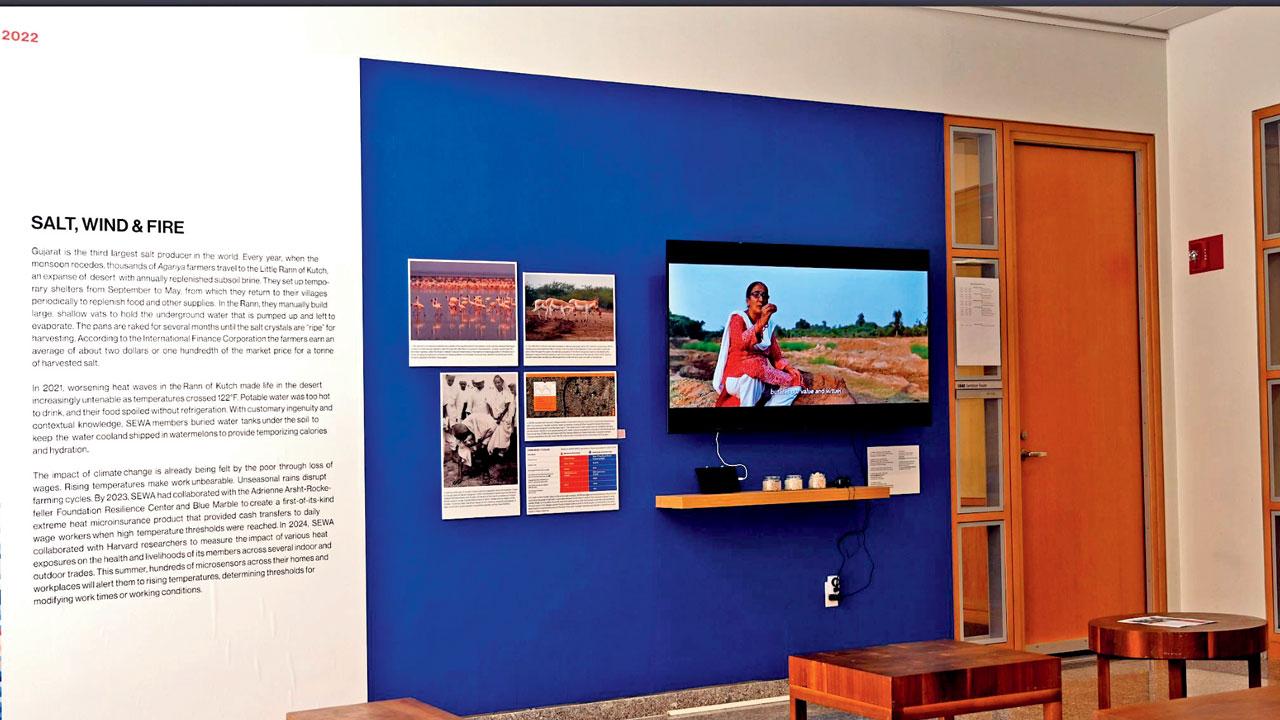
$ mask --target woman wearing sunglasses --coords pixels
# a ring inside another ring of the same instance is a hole
[[[769,289],[763,282],[755,281],[746,286],[746,310],[733,313],[727,320],[713,380],[713,387],[720,394],[715,403],[717,407],[787,406],[793,403],[802,390],[803,380],[800,372],[789,364],[784,357],[775,335],[776,328],[771,318],[779,308],[770,302]]]

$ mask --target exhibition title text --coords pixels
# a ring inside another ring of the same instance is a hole
[[[77,233],[83,230],[87,232],[127,232],[149,234],[185,234],[185,221],[166,219],[139,219],[100,217],[33,215],[31,219],[31,227],[36,230],[51,230]]]

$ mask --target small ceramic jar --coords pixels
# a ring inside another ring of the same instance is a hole
[[[827,480],[825,474],[819,471],[815,471],[809,476],[808,485],[809,489],[823,489],[827,487]]]
[[[767,492],[782,491],[782,483],[780,477],[775,475],[769,475],[764,478],[762,485],[762,490]]]
[[[784,488],[789,491],[796,490],[802,490],[804,487],[804,480],[802,476],[798,474],[791,474],[786,477],[784,484]]]

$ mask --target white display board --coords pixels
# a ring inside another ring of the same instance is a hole
[[[867,448],[867,463],[869,484],[889,485],[891,495],[911,494],[920,494],[920,447],[916,445],[900,445],[898,446],[872,446]]]
[[[0,119],[6,158],[0,179],[6,303],[5,430],[12,468],[3,486],[3,713],[12,720],[87,718],[106,720],[281,718],[289,710],[364,701],[366,690],[359,148],[358,137],[358,67],[355,58],[203,49],[89,50],[98,32],[65,13],[42,15],[40,46],[5,48],[22,72],[4,72],[0,87],[30,110]],[[210,26],[210,38],[233,30]]]

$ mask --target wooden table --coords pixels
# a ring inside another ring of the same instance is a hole
[[[1273,685],[1265,687],[1199,696],[1192,698],[1131,705],[1116,709],[1099,710],[1094,717],[1101,720],[1248,720],[1280,717],[1280,686]]]
[[[292,712],[286,713],[286,720],[458,720],[457,716],[410,698],[399,699]]]
[[[1189,613],[1160,613],[1168,617],[1213,620],[1213,623],[1182,628],[1166,628],[1118,622],[1119,620],[1144,616],[1133,614],[1096,618],[1089,622],[1089,648],[1097,654],[1098,691],[1098,705],[1100,709],[1110,708],[1110,661],[1114,658],[1167,660],[1169,676],[1169,698],[1186,698],[1186,660],[1246,660],[1248,664],[1248,682],[1251,689],[1261,685],[1261,654],[1266,648],[1266,621],[1259,618],[1239,615],[1193,612]]]
[[[1061,720],[1061,663],[1057,657],[947,640],[938,640],[793,656],[789,657],[789,685],[792,720],[805,720],[809,701],[877,720],[902,720],[932,718],[952,718],[956,715],[1043,703],[1045,720]]]

